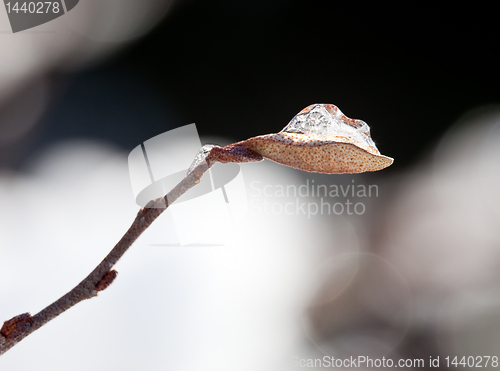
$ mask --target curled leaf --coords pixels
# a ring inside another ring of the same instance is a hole
[[[393,163],[393,158],[381,155],[371,138],[369,126],[362,120],[348,118],[334,104],[314,104],[307,107],[297,114],[283,130],[278,133],[258,136],[223,147],[215,147],[210,154],[213,160],[224,162],[237,162],[258,161],[262,158],[266,158],[281,164],[309,172],[328,173],[357,173],[380,170],[389,166]],[[237,155],[231,158],[231,153]],[[226,154],[226,158],[221,154]]]

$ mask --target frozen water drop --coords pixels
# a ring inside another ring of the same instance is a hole
[[[281,132],[310,135],[326,140],[330,139],[334,140],[335,137],[346,137],[370,147],[376,150],[376,146],[371,138],[369,126],[362,120],[351,119],[345,116],[342,111],[332,104],[313,104],[298,113]]]

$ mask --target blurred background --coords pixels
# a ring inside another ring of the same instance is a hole
[[[78,305],[16,346],[0,359],[0,370],[90,369],[269,370],[307,369],[305,360],[333,356],[424,360],[429,369],[429,357],[440,357],[439,369],[448,369],[445,357],[500,356],[500,197],[496,189],[500,176],[500,97],[497,46],[499,33],[489,9],[425,9],[414,5],[396,9],[330,1],[128,0],[82,0],[71,12],[42,26],[12,34],[6,12],[0,11],[0,316],[3,321],[25,311],[37,312],[77,284],[99,262],[129,226],[136,212],[127,166],[127,154],[140,143],[171,129],[195,122],[202,140],[223,144],[281,130],[298,111],[312,103],[334,103],[349,117],[365,120],[381,153],[396,159],[394,165],[378,173],[328,176],[304,173],[266,162],[241,166],[250,205],[261,205],[263,199],[282,206],[297,196],[278,194],[279,185],[377,185],[378,195],[361,199],[367,211],[360,215],[287,215],[251,207],[246,221],[235,227],[236,237],[225,246],[157,246],[172,227],[167,218],[151,227],[119,264],[119,279],[96,299]],[[256,191],[270,185],[271,195]],[[308,195],[307,202],[320,202],[316,196]]]

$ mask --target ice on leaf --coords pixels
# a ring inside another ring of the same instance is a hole
[[[325,139],[330,138],[334,140],[339,137],[352,139],[352,141],[371,148],[377,152],[378,151],[371,137],[369,126],[363,120],[352,119],[345,116],[339,108],[332,104],[314,104],[307,107],[297,114],[282,131],[288,133],[302,134]]]
[[[248,148],[263,157],[281,164],[305,171],[323,173],[361,173],[367,171],[377,171],[393,164],[393,158],[381,155],[370,136],[370,129],[364,121],[348,118],[334,104],[313,104],[300,111],[283,130],[275,134],[257,136],[235,144]]]

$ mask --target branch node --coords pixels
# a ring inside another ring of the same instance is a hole
[[[96,290],[97,292],[105,290],[112,283],[116,277],[118,273],[117,271],[113,269],[114,270],[109,270],[97,284],[96,286]]]
[[[33,318],[30,313],[24,313],[16,316],[9,320],[5,321],[1,329],[0,330],[0,334],[4,337],[7,342],[15,338],[24,332],[28,328],[30,327],[33,321]]]

